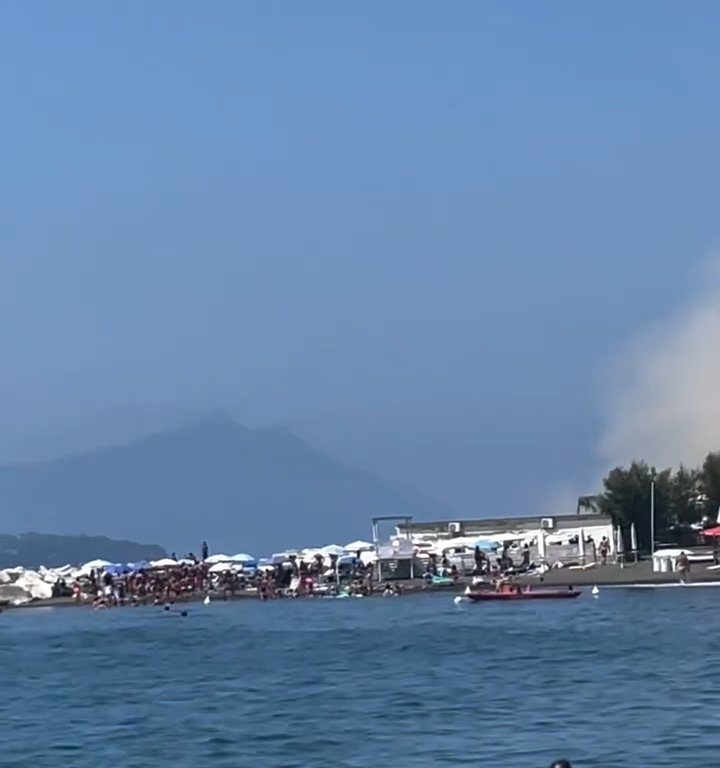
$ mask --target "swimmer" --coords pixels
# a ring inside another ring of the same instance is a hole
[[[571,764],[566,760],[565,759],[561,759],[554,762],[550,767],[551,768],[572,768]]]

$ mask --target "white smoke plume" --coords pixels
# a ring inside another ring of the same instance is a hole
[[[642,459],[658,467],[677,466],[681,463],[691,466],[700,465],[709,451],[720,450],[720,278],[720,260],[715,259],[706,264],[702,270],[703,286],[686,306],[634,339],[618,360],[617,375],[608,404],[607,424],[599,446],[599,455],[606,467],[629,463],[635,459]]]

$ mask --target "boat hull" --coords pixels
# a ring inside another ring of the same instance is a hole
[[[473,602],[500,601],[541,600],[556,599],[573,599],[579,597],[581,593],[579,590],[548,590],[550,589],[524,592],[467,592],[466,597]]]

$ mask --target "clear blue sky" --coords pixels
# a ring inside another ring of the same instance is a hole
[[[112,413],[229,406],[249,423],[286,423],[321,448],[450,500],[465,514],[527,511],[561,484],[582,488],[595,475],[604,372],[626,336],[672,307],[686,291],[688,270],[718,237],[718,94],[720,6],[711,2],[510,3],[506,2],[88,2],[0,2],[0,75],[2,167],[0,178],[0,451],[5,459],[25,453],[41,435],[98,416],[114,432]]]

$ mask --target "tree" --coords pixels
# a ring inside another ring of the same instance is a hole
[[[703,511],[698,508],[698,500],[701,495],[700,491],[701,475],[700,470],[687,468],[682,465],[672,477],[670,496],[669,523],[678,526],[688,526],[698,521]]]
[[[639,549],[650,549],[650,510],[651,482],[655,480],[655,531],[668,527],[671,522],[672,513],[672,473],[670,469],[659,471],[643,462],[634,461],[629,468],[617,467],[610,471],[603,482],[604,490],[600,500],[600,511],[613,517],[614,523],[628,529],[633,522],[637,532]]]
[[[706,457],[700,472],[700,488],[705,497],[705,514],[713,518],[717,517],[720,506],[720,452],[711,452]]]

